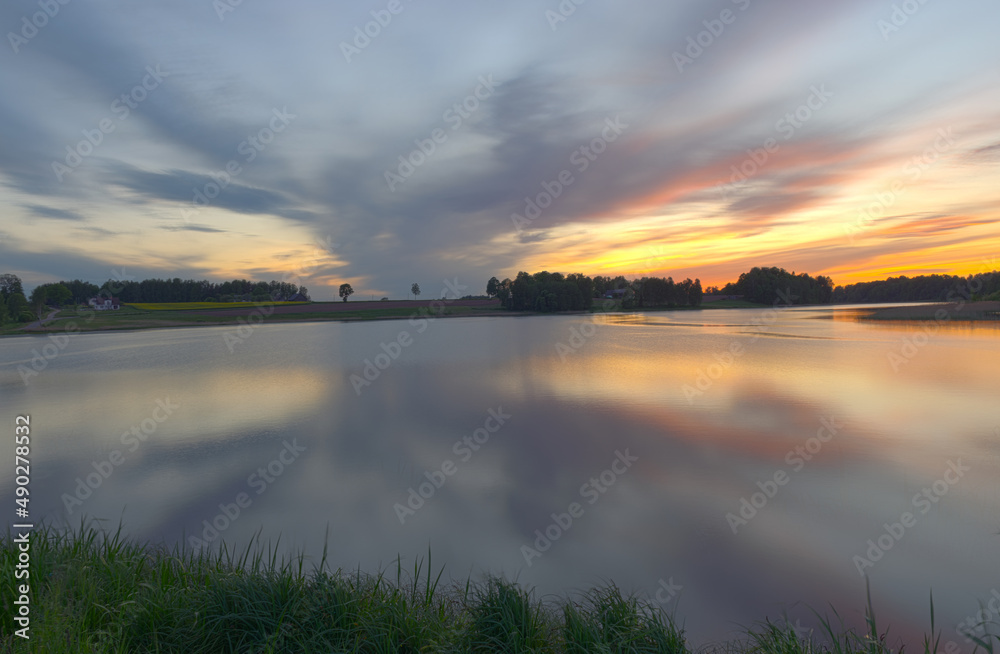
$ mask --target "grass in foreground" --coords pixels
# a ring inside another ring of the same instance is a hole
[[[110,533],[83,524],[71,534],[43,528],[31,535],[31,641],[17,637],[12,581],[18,554],[10,533],[0,539],[0,573],[5,581],[0,602],[0,652],[182,652],[186,654],[242,652],[553,652],[658,652],[682,654],[691,651],[680,628],[654,604],[622,593],[613,585],[589,591],[579,598],[546,605],[516,583],[494,577],[443,590],[432,570],[430,556],[405,572],[398,563],[393,575],[326,570],[326,551],[317,566],[307,571],[303,555],[279,560],[276,549],[252,545],[245,550],[195,553],[180,546],[171,550],[140,544]],[[698,650],[731,654],[889,654],[895,652],[877,627],[869,595],[866,633],[859,634],[822,617],[825,645],[769,621],[749,631],[745,641]],[[940,648],[939,636],[926,638],[924,652],[936,652]],[[994,644],[981,639],[977,646],[992,654]],[[930,630],[935,633],[932,601]]]
[[[14,635],[16,608],[11,584],[18,554],[10,533],[0,542],[0,572],[5,580],[0,606],[0,652],[183,652],[187,653],[266,652],[586,652],[595,651],[684,652],[683,635],[668,621],[610,587],[566,608],[566,621],[518,585],[496,578],[458,588],[441,589],[428,559],[406,572],[398,564],[391,579],[385,571],[378,574],[326,570],[325,557],[310,571],[301,556],[279,560],[274,547],[197,554],[180,546],[172,550],[142,545],[123,538],[120,530],[109,534],[84,525],[71,534],[45,528],[32,534],[30,577],[32,588],[30,642]]]

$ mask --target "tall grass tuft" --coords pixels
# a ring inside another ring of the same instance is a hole
[[[516,584],[494,577],[487,580],[484,585],[476,589],[468,610],[471,615],[471,650],[478,652],[502,652],[514,654],[523,652],[552,651],[550,644],[549,621],[541,604],[533,599],[531,592],[523,590]]]
[[[563,608],[563,636],[566,651],[573,653],[596,652],[620,652],[680,654],[685,651],[685,642],[682,634],[668,617],[655,605],[632,596],[624,598],[619,589],[612,584],[605,588],[593,589],[584,594],[583,600],[578,604],[569,601]]]
[[[748,643],[745,649],[749,652],[758,652],[770,654],[818,654],[828,650],[816,646],[810,638],[800,636],[795,629],[786,619],[781,626],[767,619],[761,628],[750,630]]]

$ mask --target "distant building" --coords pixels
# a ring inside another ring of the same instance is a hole
[[[120,303],[119,298],[115,297],[110,298],[94,297],[88,300],[88,305],[92,307],[93,309],[101,311],[106,310],[116,310],[120,309]]]
[[[301,293],[296,293],[289,297],[286,301],[293,302],[304,302],[309,301],[307,297]]]
[[[609,299],[619,299],[623,298],[626,293],[629,289],[612,289],[605,292],[604,298]]]

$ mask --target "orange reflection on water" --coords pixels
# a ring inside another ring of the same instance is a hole
[[[942,448],[960,447],[978,450],[987,426],[1000,424],[1000,405],[995,400],[997,369],[983,362],[1000,360],[1000,341],[997,330],[956,323],[920,339],[920,325],[846,321],[825,335],[813,335],[814,322],[795,317],[767,328],[767,333],[721,321],[712,328],[665,325],[664,318],[697,320],[697,315],[675,314],[667,317],[619,316],[599,322],[581,321],[575,327],[584,337],[544,355],[537,355],[497,377],[505,389],[582,404],[622,407],[658,425],[671,437],[721,444],[770,458],[783,453],[789,441],[802,440],[816,431],[822,416],[833,416],[850,426],[850,438],[843,441],[849,452],[851,439],[861,439],[864,450],[889,459],[912,458],[916,467],[938,466]]]

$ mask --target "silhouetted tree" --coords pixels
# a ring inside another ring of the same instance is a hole
[[[978,297],[986,297],[1000,290],[1000,272],[992,271],[964,277],[948,275],[922,275],[912,278],[903,276],[836,287],[832,293],[832,301],[839,303],[867,303],[929,301],[934,302],[968,300]]]
[[[6,301],[12,294],[24,294],[22,282],[18,276],[10,273],[0,275],[0,298]]]
[[[11,321],[26,322],[31,320],[31,315],[29,302],[22,292],[19,292],[11,294],[6,303]]]

